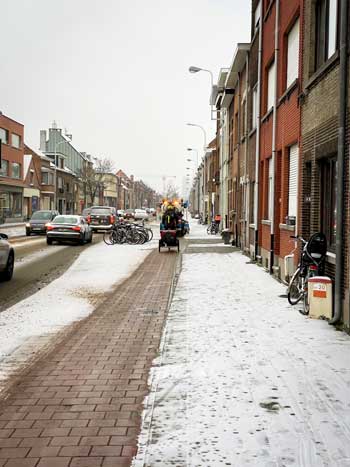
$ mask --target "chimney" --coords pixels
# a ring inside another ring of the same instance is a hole
[[[46,130],[41,130],[40,133],[40,151],[44,153],[46,152],[46,145],[47,135]]]
[[[130,175],[130,179],[133,183],[134,181],[134,175]]]

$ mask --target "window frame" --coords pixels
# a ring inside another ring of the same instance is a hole
[[[17,179],[21,179],[21,164],[16,162],[12,162],[11,165],[11,178]],[[14,175],[14,168],[18,168],[18,177]]]
[[[2,167],[0,169],[0,176],[3,177],[8,177],[9,175],[9,161],[5,159],[2,159],[1,163]],[[3,170],[3,164],[6,164],[6,172],[4,175]]]
[[[12,133],[11,136],[11,146],[16,149],[20,149],[21,147],[21,136],[15,133]],[[18,138],[18,146],[14,144],[14,139],[15,139]]]
[[[322,159],[319,163],[320,183],[320,207],[319,205],[320,213],[320,227],[322,232],[324,232],[327,238],[328,250],[334,252],[336,244],[336,211],[337,189],[337,158],[336,155]]]
[[[315,46],[314,54],[315,60],[315,71],[322,67],[336,52],[339,48],[339,0],[317,0],[314,7],[315,23],[315,34],[314,32]],[[334,1],[336,2],[336,18],[332,20],[335,21],[334,27],[334,50],[330,52],[330,31],[331,33],[330,24],[330,2]]]
[[[0,127],[0,139],[2,143],[3,144],[4,144],[8,145],[9,143],[9,131],[7,129]],[[1,135],[1,130],[3,131],[6,137],[6,140],[3,139]]]

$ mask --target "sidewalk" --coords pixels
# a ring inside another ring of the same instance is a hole
[[[0,467],[86,467],[129,466],[136,451],[136,442],[139,429],[143,398],[146,392],[149,368],[158,350],[177,254],[160,254],[156,251],[150,253],[136,272],[112,293],[106,295],[106,299],[93,314],[77,325],[61,344],[20,378],[0,405]]]
[[[154,364],[151,375],[151,394],[146,400],[138,454],[133,463],[134,467],[168,466],[205,467],[227,466],[244,467],[344,467],[350,465],[350,336],[337,331],[326,322],[311,320],[299,314],[296,308],[289,306],[285,297],[285,288],[240,253],[216,244],[214,238],[203,236],[203,227],[192,225],[192,240],[183,258],[183,265],[162,341],[162,352]]]

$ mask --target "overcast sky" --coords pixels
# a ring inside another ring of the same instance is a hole
[[[161,175],[177,175],[176,183],[180,188],[185,171],[186,147],[203,148],[203,140],[201,130],[185,126],[187,121],[205,126],[209,138],[214,136],[214,126],[210,122],[209,96],[210,92],[210,76],[203,72],[193,75],[188,72],[188,66],[194,65],[213,70],[216,80],[220,68],[231,64],[237,42],[248,42],[250,25],[250,0],[55,0],[1,0],[1,42],[0,111],[24,124],[26,142],[36,150],[39,146],[39,129],[49,128],[53,120],[73,134],[74,146],[95,156],[105,156],[114,159],[116,167],[145,180],[154,187],[161,189]]]

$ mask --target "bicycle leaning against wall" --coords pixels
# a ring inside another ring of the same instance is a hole
[[[324,274],[324,267],[327,250],[327,241],[326,236],[320,232],[311,236],[308,242],[299,236],[292,236],[291,238],[298,240],[302,243],[300,261],[297,268],[290,281],[288,288],[288,300],[291,305],[295,305],[302,300],[303,302],[303,309],[302,313],[306,315],[309,313],[308,286],[308,279],[311,277],[319,276]]]

